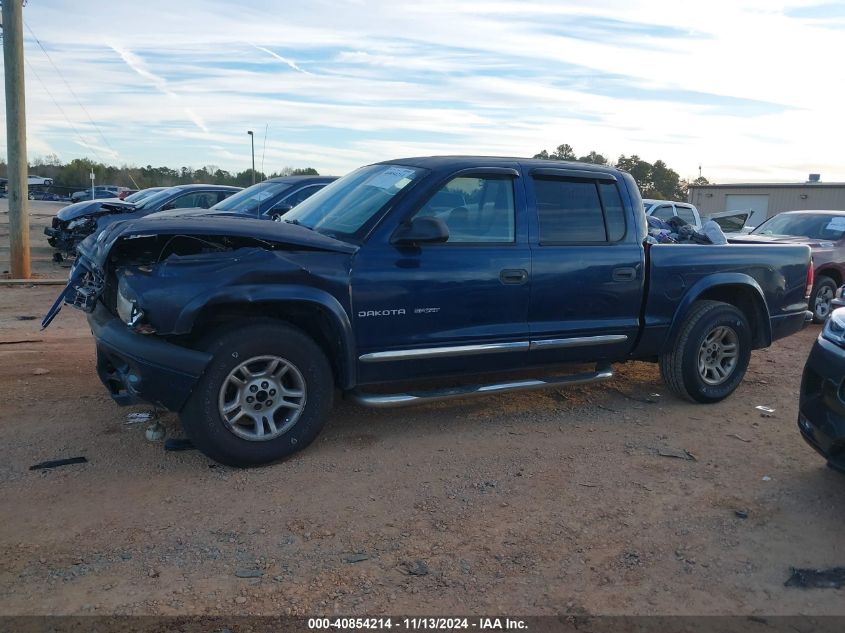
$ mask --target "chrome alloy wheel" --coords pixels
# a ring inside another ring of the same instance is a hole
[[[835,295],[835,291],[827,285],[822,285],[816,294],[814,300],[814,311],[817,318],[823,320],[831,313],[831,303]]]
[[[719,326],[714,329],[705,337],[699,350],[698,359],[698,368],[701,379],[707,384],[713,386],[718,386],[729,379],[737,365],[738,351],[738,336],[735,330],[727,326]]]
[[[230,372],[220,388],[218,402],[218,410],[226,426],[238,437],[251,441],[269,441],[282,435],[292,428],[301,416],[306,402],[306,387],[304,378],[296,366],[285,359],[275,356],[257,356],[241,363]]]

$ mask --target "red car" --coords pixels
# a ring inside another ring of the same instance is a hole
[[[845,280],[845,211],[811,210],[784,212],[770,218],[758,226],[749,234],[729,237],[730,243],[807,244],[811,249],[815,272],[815,279],[809,307],[812,311],[816,323],[823,323],[831,311],[831,304],[837,289]]]

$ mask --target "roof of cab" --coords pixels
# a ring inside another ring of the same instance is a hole
[[[172,189],[182,191],[188,191],[197,189],[208,190],[240,191],[243,187],[225,185],[193,183],[191,184],[186,184],[176,185],[172,187],[168,187],[165,189]]]
[[[573,161],[562,161],[542,159],[492,156],[471,156],[457,155],[455,156],[443,156],[413,157],[381,161],[380,164],[397,164],[434,170],[439,170],[447,168],[467,168],[489,166],[511,166],[516,163],[529,168],[553,167],[594,171],[613,174],[620,173],[619,169],[597,164]]]

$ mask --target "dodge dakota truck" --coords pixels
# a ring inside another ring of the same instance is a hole
[[[344,176],[296,207],[279,223],[244,218],[150,217],[114,223],[82,243],[67,286],[43,321],[45,328],[65,302],[86,311],[96,343],[98,376],[118,404],[146,402],[178,413],[189,439],[212,459],[239,467],[274,461],[308,445],[321,430],[338,391],[364,405],[379,407],[608,380],[614,364],[632,360],[657,362],[668,388],[682,398],[701,403],[721,401],[735,390],[745,374],[751,352],[799,330],[808,322],[807,295],[813,281],[807,245],[657,245],[646,243],[647,225],[640,194],[631,175],[615,169],[578,163],[482,157],[424,157],[370,164]],[[446,377],[459,386],[420,388],[421,380]],[[560,374],[575,363],[595,368]],[[507,372],[479,382],[493,371]]]

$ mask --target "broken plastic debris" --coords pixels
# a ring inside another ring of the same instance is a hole
[[[127,414],[126,419],[126,424],[135,424],[143,422],[148,422],[153,418],[153,414],[150,412],[135,412]]]
[[[153,442],[162,440],[165,436],[165,427],[157,421],[146,429],[145,434],[147,440]]]
[[[834,588],[838,589],[845,586],[845,567],[837,567],[821,570],[791,568],[791,577],[785,582],[785,586],[791,587],[810,588]]]
[[[364,561],[370,558],[368,554],[364,553],[354,553],[349,555],[345,558],[345,562],[350,563],[356,563]]]
[[[766,417],[774,417],[775,409],[767,406],[759,405],[754,408],[761,412],[761,416]]]
[[[675,458],[684,460],[697,461],[696,456],[686,449],[675,449],[669,448],[667,449],[658,449],[657,452],[659,456],[666,457]]]
[[[29,470],[38,470],[54,468],[62,466],[83,463],[87,463],[88,461],[84,456],[76,457],[46,461],[30,466]]]
[[[771,481],[771,477],[767,475],[762,477],[762,481]]]

